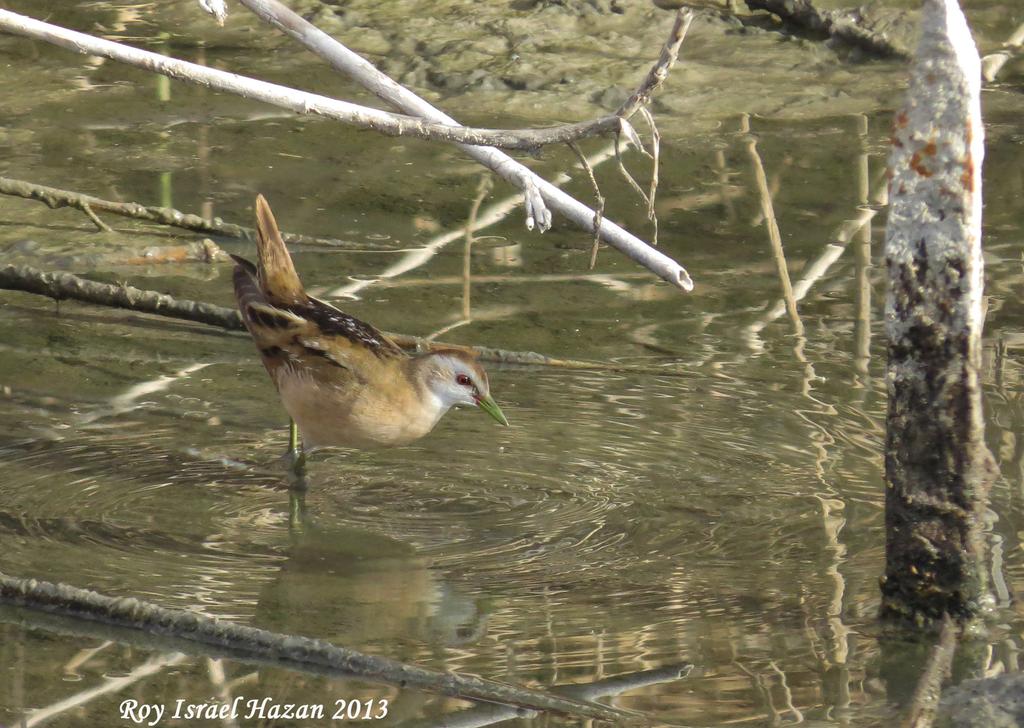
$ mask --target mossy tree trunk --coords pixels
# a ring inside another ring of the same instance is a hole
[[[981,183],[983,136],[980,115],[980,60],[957,0],[924,0],[922,16],[922,35],[915,59],[907,102],[896,118],[890,162],[890,207],[885,246],[888,281],[886,305],[888,412],[886,446],[886,573],[882,583],[882,617],[930,627],[948,615],[963,623],[977,615],[988,594],[981,525],[994,465],[984,440],[980,379],[982,322]]]

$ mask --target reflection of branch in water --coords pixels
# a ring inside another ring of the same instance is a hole
[[[121,414],[138,408],[143,405],[138,401],[143,397],[166,390],[176,381],[187,378],[194,373],[208,367],[211,363],[197,362],[178,371],[171,375],[160,375],[153,379],[141,382],[130,387],[121,394],[110,399],[109,410],[91,416],[87,421],[91,421],[102,416]]]
[[[463,238],[469,225],[444,233],[434,238],[421,247],[404,254],[402,258],[373,278],[356,280],[319,294],[315,291],[310,292],[327,298],[340,297],[353,297],[361,291],[383,280],[393,278],[426,264],[451,242]],[[477,218],[475,231],[479,231],[501,222],[521,204],[522,194],[515,193],[488,207]],[[587,159],[591,166],[595,167],[615,155],[615,147],[612,143]],[[561,173],[554,178],[552,185],[560,187],[570,181],[571,177],[565,173]]]
[[[231,687],[226,678],[224,669],[223,660],[210,658],[206,658],[208,676],[215,693],[222,704],[231,704],[233,699]],[[234,717],[229,715],[223,718],[222,722],[225,728],[238,728],[238,722]]]
[[[591,683],[551,687],[552,693],[580,700],[592,701],[606,696],[617,696],[629,691],[657,684],[672,682],[686,677],[694,667],[688,663],[676,665],[602,679]],[[512,707],[496,705],[481,705],[436,719],[415,720],[399,724],[396,728],[434,728],[440,726],[447,728],[480,728],[511,719],[532,717]],[[677,728],[684,728],[673,722]]]
[[[747,328],[748,341],[754,346],[758,341],[757,334],[769,322],[781,315],[784,310],[788,312],[797,338],[796,353],[798,360],[804,365],[803,395],[827,412],[835,412],[832,407],[813,396],[814,368],[802,350],[806,342],[796,303],[841,254],[847,242],[870,222],[876,211],[862,204],[859,218],[844,222],[834,237],[842,244],[829,244],[821,256],[805,270],[799,292],[794,289],[789,278],[779,230],[774,214],[772,202],[755,140],[751,137],[748,141],[748,148],[757,181],[764,215],[783,290],[783,301]],[[827,616],[835,652],[830,656],[835,664],[846,665],[848,630],[842,619],[842,602],[845,591],[845,581],[839,567],[847,550],[838,537],[846,521],[843,515],[844,504],[841,499],[818,496],[822,505],[824,530],[834,557],[827,570],[835,585]],[[828,429],[813,420],[809,411],[797,410],[796,414],[812,428],[811,439],[815,449],[815,472],[826,494],[834,491],[826,477],[829,448],[836,441]],[[779,720],[778,712],[772,703],[770,695],[758,675],[754,681],[763,691],[773,724]],[[800,722],[804,717],[794,706],[783,674],[773,665],[779,675],[786,693],[789,708]],[[860,176],[861,196],[867,196],[867,173]],[[857,160],[862,167],[867,165],[863,155]]]
[[[714,189],[695,191],[669,197],[662,196],[658,204],[663,211],[676,211],[693,212],[718,205],[721,206],[727,204],[732,208],[735,217],[735,209],[731,202],[745,196],[746,190],[742,187],[735,184],[723,184],[717,183],[713,185]]]
[[[785,303],[799,346],[803,340],[804,328],[798,312],[781,239],[781,234],[774,211],[773,203],[761,157],[757,150],[757,139],[750,133],[749,116],[744,114],[741,123],[741,132],[747,135],[746,143],[756,184],[758,189],[762,215],[765,223],[773,256],[775,261]]]
[[[770,688],[762,675],[751,670],[738,661],[734,661],[734,664],[745,674],[749,677],[765,708],[768,725],[773,726],[779,725],[780,721],[780,711],[775,707]]]
[[[730,179],[731,175],[726,158],[725,149],[720,148],[716,150],[715,155],[714,168],[717,173],[717,186],[720,203],[725,212],[728,222],[733,223],[737,220],[737,215],[733,199],[736,195],[730,193]]]
[[[1020,24],[1010,36],[1001,49],[982,58],[982,68],[983,76],[986,82],[993,82],[1007,62],[1019,53],[1024,43],[1024,24]]]
[[[883,32],[878,32],[865,22],[862,11],[845,9],[833,10],[816,8],[810,0],[745,0],[749,10],[765,10],[776,15],[786,27],[794,27],[818,37],[841,41],[850,46],[862,49],[883,58],[888,57],[906,59],[910,58],[910,53],[895,43]]]
[[[854,385],[870,389],[869,371],[871,332],[871,248],[872,230],[869,218],[857,234],[858,244],[855,249],[855,281],[856,311],[854,345]],[[862,209],[866,209],[870,201],[870,166],[868,150],[868,117],[862,114],[857,116],[858,135],[860,144],[860,152],[858,160],[858,201]]]
[[[940,634],[925,666],[914,693],[911,712],[902,725],[908,728],[930,728],[935,720],[943,681],[949,677],[957,645],[958,629],[951,617],[947,613],[944,618]]]
[[[102,634],[103,638],[188,654],[227,658],[329,676],[349,678],[357,677],[462,698],[617,722],[637,716],[627,711],[474,677],[427,669],[359,652],[317,640],[238,625],[189,612],[159,607],[136,599],[118,599],[61,584],[15,578],[0,574],[0,619],[62,632]]]
[[[877,206],[861,206],[858,210],[857,216],[841,223],[832,234],[832,242],[828,243],[818,257],[806,266],[800,279],[792,287],[793,305],[804,298],[814,283],[821,279],[840,257],[851,239],[860,231],[866,228],[868,264],[870,261],[870,222],[877,213]],[[789,302],[784,299],[778,302],[745,329],[747,344],[752,349],[758,350],[763,347],[757,336],[767,325],[789,310]],[[888,182],[881,180],[872,199],[878,207],[886,204],[885,186]],[[866,285],[870,285],[869,278]]]
[[[793,715],[795,724],[804,722],[804,714],[794,705],[792,692],[789,686],[785,673],[779,668],[774,660],[770,660],[769,665],[772,669],[779,677],[779,682],[782,689],[786,704],[786,706]]]
[[[475,239],[475,234],[477,226],[477,218],[481,204],[494,185],[490,175],[483,175],[478,185],[477,194],[471,207],[467,224],[463,260],[463,289],[462,314],[465,319],[471,319],[471,273],[472,245]]]
[[[426,341],[431,341],[455,329],[472,323],[471,304],[472,276],[471,277],[472,246],[475,239],[474,235],[477,228],[477,218],[481,204],[492,188],[493,183],[490,175],[484,174],[478,184],[476,196],[471,206],[465,231],[465,240],[463,253],[461,282],[462,286],[462,295],[461,318],[424,337]]]
[[[827,621],[831,634],[831,648],[826,661],[840,669],[837,690],[839,696],[836,702],[839,707],[845,707],[849,700],[849,692],[847,664],[849,653],[849,643],[850,629],[844,622],[844,600],[847,590],[845,578],[840,567],[846,562],[847,550],[840,537],[846,522],[844,501],[830,484],[823,482],[826,492],[815,496],[821,505],[823,529],[831,559],[825,573],[833,582],[833,589],[827,611]]]
[[[75,678],[79,678],[78,670],[90,661],[95,655],[109,647],[114,643],[110,641],[104,641],[98,646],[81,650],[70,660],[63,666],[63,673],[66,677]]]
[[[120,691],[136,683],[145,678],[160,672],[166,668],[182,663],[187,659],[187,655],[177,652],[154,656],[121,677],[105,677],[100,685],[81,691],[48,706],[31,711],[28,717],[23,719],[18,725],[27,728],[41,724],[56,716],[86,704],[99,697]]]

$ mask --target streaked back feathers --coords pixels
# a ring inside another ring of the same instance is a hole
[[[262,352],[274,346],[297,354],[308,353],[324,356],[340,366],[353,357],[358,359],[361,352],[379,357],[404,356],[404,352],[377,329],[327,303],[306,295],[268,202],[262,195],[257,195],[255,207],[257,227],[257,266],[239,256],[232,256],[236,263],[233,279],[237,303],[245,324]]]

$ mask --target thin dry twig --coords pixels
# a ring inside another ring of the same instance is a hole
[[[492,188],[493,184],[490,175],[484,172],[477,187],[477,193],[471,206],[465,230],[461,283],[462,287],[461,318],[453,323],[447,325],[425,337],[426,341],[433,341],[438,337],[446,334],[453,330],[472,323],[471,295],[472,291],[472,278],[471,274],[472,248],[479,210],[483,201]]]
[[[626,120],[641,108],[649,104],[654,91],[658,89],[668,76],[671,69],[678,57],[679,51],[694,18],[693,12],[684,8],[677,12],[674,23],[667,40],[663,46],[659,59],[650,70],[636,91],[620,106],[615,115]]]
[[[871,198],[876,201],[874,205],[868,204],[858,205],[856,215],[840,223],[832,233],[828,243],[817,258],[805,264],[802,270],[800,279],[792,285],[794,304],[799,303],[808,293],[813,285],[825,276],[831,267],[840,257],[849,243],[858,232],[865,231],[867,245],[870,245],[870,223],[882,207],[886,205],[887,180],[883,178],[879,182]],[[788,310],[789,305],[783,297],[762,314],[746,330],[755,335]],[[866,200],[869,195],[863,195]]]
[[[620,170],[627,181],[639,194],[647,206],[647,215],[653,226],[652,245],[656,246],[658,239],[658,222],[654,207],[655,194],[658,182],[658,162],[660,135],[654,122],[653,116],[647,108],[653,93],[666,79],[678,56],[679,51],[694,17],[693,12],[682,8],[676,15],[675,22],[659,58],[637,90],[616,110],[616,115],[622,118],[623,131],[642,153],[652,157],[653,163],[650,194],[644,192],[625,168],[619,150],[619,135],[616,136],[616,155]],[[651,129],[652,139],[652,152],[648,153],[643,147],[637,134],[626,120],[639,110]],[[591,253],[590,268],[595,267],[599,241],[595,228],[595,241]],[[598,194],[602,207],[599,213],[603,213],[604,200]]]
[[[627,170],[624,165],[620,151],[620,136],[616,136],[614,150],[617,163],[621,174],[627,182],[639,196],[643,199],[645,206],[649,206],[649,199],[646,193]]]
[[[658,232],[658,221],[655,209],[655,202],[659,178],[660,152],[660,133],[650,111],[646,108],[641,108],[640,112],[648,124],[652,138],[651,145],[652,170],[649,191],[646,196],[648,208],[647,215],[653,226],[652,244],[657,246]]]
[[[81,209],[100,231],[105,232],[113,232],[113,230],[101,220],[98,217],[93,211],[87,202],[82,202]]]
[[[568,146],[576,155],[581,165],[587,174],[595,196],[596,204],[594,223],[594,236],[589,265],[591,270],[595,267],[600,241],[600,228],[605,206],[605,200],[598,184],[592,167],[580,148],[575,142],[569,142]]]

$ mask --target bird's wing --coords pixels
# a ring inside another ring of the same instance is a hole
[[[308,305],[299,310],[297,306],[288,309],[304,316],[317,325],[324,336],[334,339],[339,337],[348,340],[353,346],[365,348],[379,358],[388,358],[394,356],[405,356],[404,351],[388,337],[371,325],[356,318],[321,300],[308,296]]]
[[[261,352],[268,370],[276,378],[278,366],[287,366],[292,369],[301,369],[314,376],[319,373],[327,377],[340,377],[339,367],[364,380],[372,377],[374,369],[380,367],[380,360],[406,356],[400,347],[375,328],[318,299],[307,297],[305,302],[286,305],[272,303],[261,287],[255,265],[242,258],[232,256],[237,263],[234,274],[236,299],[244,322]]]

